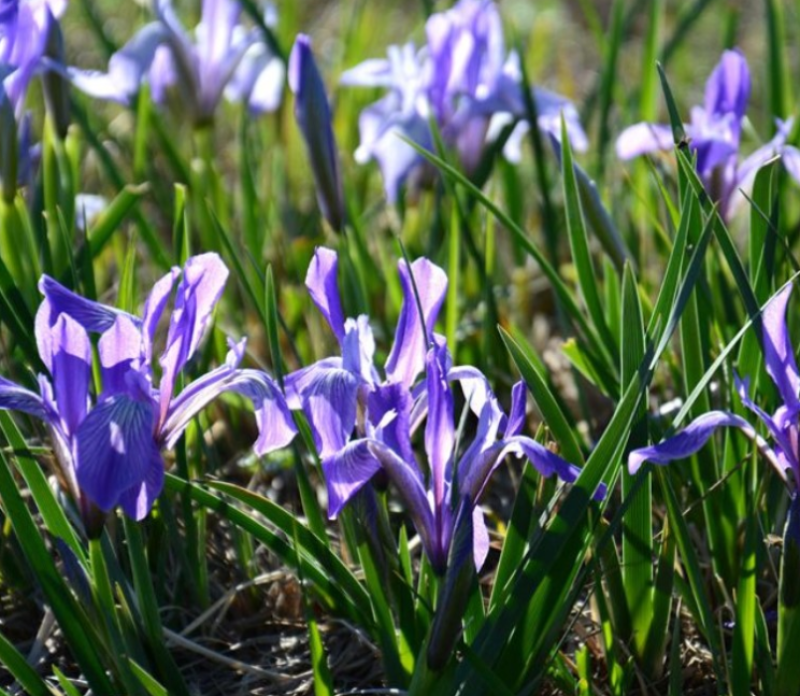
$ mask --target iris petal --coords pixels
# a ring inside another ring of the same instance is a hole
[[[153,436],[155,413],[151,404],[134,400],[124,395],[116,395],[95,406],[83,421],[74,437],[76,473],[79,486],[100,509],[107,512],[120,502],[123,495],[140,486],[152,475],[153,462],[162,458]],[[156,494],[161,491],[150,490]]]

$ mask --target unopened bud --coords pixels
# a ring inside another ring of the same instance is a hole
[[[323,83],[312,54],[310,40],[306,35],[300,34],[297,38],[290,56],[288,78],[290,87],[295,96],[295,116],[305,141],[317,190],[317,198],[322,213],[334,230],[342,232],[345,220],[345,215],[339,165],[331,122],[331,112]]]

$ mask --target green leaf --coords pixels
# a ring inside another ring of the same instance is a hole
[[[57,692],[51,689],[33,667],[27,662],[25,658],[4,635],[0,632],[0,663],[25,690],[30,696],[54,696]]]
[[[631,497],[628,508],[623,519],[622,548],[622,565],[623,579],[631,620],[633,647],[637,660],[641,661],[651,630],[650,623],[653,611],[653,566],[652,562],[653,544],[651,483],[649,476],[638,490],[634,489],[635,477],[622,471],[622,497],[624,501]],[[642,362],[645,354],[645,338],[643,320],[636,279],[630,264],[625,267],[623,286],[621,376],[625,384],[631,379]],[[632,449],[645,446],[648,440],[646,404],[640,403],[628,441],[628,447]]]
[[[165,484],[167,490],[186,493],[199,504],[213,510],[252,535],[263,544],[283,562],[292,567],[296,567],[301,564],[303,576],[312,583],[319,592],[321,598],[331,609],[350,617],[368,630],[373,628],[371,617],[371,600],[365,589],[344,562],[321,540],[291,514],[268,499],[234,485],[222,482],[209,482],[209,485],[247,506],[249,513],[237,508],[216,495],[195,484],[168,473]],[[257,519],[252,512],[258,513],[290,538],[298,538],[301,548],[294,548],[279,535]]]
[[[170,696],[170,692],[163,686],[148,672],[134,660],[129,658],[128,663],[133,673],[150,696]]]
[[[584,465],[584,457],[574,432],[555,398],[547,385],[545,377],[524,352],[519,343],[507,332],[502,327],[498,327],[501,336],[514,362],[517,366],[545,421],[555,437],[561,449],[561,454],[566,460],[579,466]]]
[[[608,328],[605,317],[605,312],[599,290],[599,286],[591,259],[576,180],[571,147],[569,141],[566,125],[562,113],[561,124],[563,194],[564,192],[566,221],[573,261],[576,269],[579,287],[590,316],[600,338],[610,353],[617,344]]]
[[[72,653],[93,689],[101,693],[109,693],[114,691],[98,655],[96,634],[85,615],[64,582],[25,503],[16,487],[6,455],[0,451],[0,500],[20,543],[21,548],[46,598],[52,609]]]

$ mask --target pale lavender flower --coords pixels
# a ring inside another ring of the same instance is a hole
[[[15,106],[18,116],[27,86],[33,76],[41,67],[52,26],[57,18],[61,16],[66,8],[67,0],[0,0],[0,64],[10,67],[11,72],[4,76],[3,83],[6,94]]]
[[[316,65],[308,36],[300,34],[296,39],[289,61],[288,79],[290,88],[295,95],[295,116],[305,141],[316,186],[318,203],[325,218],[334,230],[342,232],[345,220],[345,213],[339,162],[332,126],[330,109],[323,82]]]
[[[524,119],[526,112],[517,55],[506,53],[501,22],[495,3],[488,0],[460,0],[451,10],[431,15],[426,24],[426,46],[417,52],[412,44],[389,47],[387,60],[370,59],[344,73],[341,80],[344,85],[388,88],[388,94],[362,112],[359,121],[361,142],[356,154],[357,161],[377,160],[382,172],[387,199],[395,201],[404,182],[429,176],[424,158],[401,138],[406,138],[427,149],[433,148],[429,119],[434,120],[446,144],[456,150],[464,170],[470,174],[477,167],[487,145],[496,138],[502,124]],[[566,99],[537,88],[533,94],[538,110],[538,127],[560,138],[560,116],[564,115],[573,149],[586,150],[587,141],[574,106]],[[510,159],[518,159],[521,139],[525,127],[521,121],[503,151]]]
[[[280,103],[283,88],[284,68],[280,58],[272,54],[256,28],[248,30],[240,24],[241,6],[236,0],[203,0],[201,19],[195,30],[194,40],[188,35],[176,16],[170,0],[157,0],[155,7],[158,20],[145,26],[119,51],[112,56],[106,73],[71,68],[69,73],[74,85],[92,96],[130,105],[145,78],[149,79],[152,97],[156,103],[163,104],[169,91],[175,89],[180,95],[184,106],[197,125],[211,121],[224,94],[231,101],[246,103],[251,111],[258,114],[275,110]]]
[[[514,387],[511,412],[507,417],[482,374],[473,367],[453,367],[443,338],[432,331],[448,285],[444,271],[423,258],[408,266],[401,260],[400,271],[404,297],[394,343],[385,366],[386,377],[382,380],[373,363],[374,343],[366,316],[345,320],[337,287],[337,258],[334,251],[318,248],[306,280],[313,299],[341,343],[343,357],[325,359],[288,377],[287,396],[291,408],[302,407],[311,425],[320,454],[328,492],[330,518],[335,518],[356,493],[382,469],[398,490],[436,573],[444,573],[453,538],[456,514],[460,505],[468,504],[472,520],[472,548],[475,565],[480,568],[488,551],[488,532],[478,503],[493,471],[509,453],[527,457],[543,475],[556,474],[565,481],[574,481],[580,471],[530,438],[519,435],[525,420],[525,386],[521,382]],[[457,380],[478,422],[474,439],[458,456],[455,446],[454,399],[450,383]],[[412,450],[411,437],[425,420],[426,466],[420,466]],[[424,320],[420,317],[414,286]],[[425,379],[416,383],[421,372]]]
[[[172,396],[179,375],[197,348],[229,272],[216,254],[206,254],[190,258],[182,271],[176,267],[155,284],[147,300],[142,318],[84,299],[45,275],[39,283],[44,299],[36,316],[36,335],[39,352],[53,379],[40,376],[38,394],[0,377],[0,408],[22,411],[43,420],[48,425],[61,471],[85,518],[90,516],[92,504],[106,513],[119,504],[130,517],[139,520],[146,516],[162,489],[165,465],[160,450],[173,447],[194,416],[224,391],[238,392],[253,402],[260,433],[253,449],[260,454],[286,445],[294,435],[294,424],[279,388],[261,371],[239,368],[246,342],[233,343],[225,364],[187,385],[177,396]],[[166,342],[160,357],[160,383],[156,385],[153,373],[155,331],[179,276]],[[93,404],[90,394],[92,350],[89,333],[101,334],[97,345],[103,389]]]
[[[775,155],[782,155],[788,172],[800,182],[800,151],[784,144],[792,122],[779,122],[778,135],[771,141],[739,164],[741,132],[751,88],[750,72],[745,57],[737,50],[726,50],[706,83],[704,105],[691,108],[691,122],[684,126],[689,142],[689,146],[697,158],[696,166],[708,192],[720,205],[720,214],[727,218],[740,200],[739,191],[751,184],[757,170]],[[661,150],[671,150],[674,146],[671,127],[662,124],[640,123],[626,128],[617,139],[616,148],[618,157],[625,160],[644,154]]]
[[[646,461],[661,465],[690,456],[700,450],[719,427],[736,427],[755,443],[761,454],[774,468],[783,481],[794,491],[800,479],[800,429],[798,425],[800,410],[800,378],[785,320],[786,310],[793,286],[787,283],[771,300],[762,314],[763,344],[766,369],[774,383],[783,402],[772,416],[765,412],[751,400],[749,393],[749,380],[736,378],[736,388],[742,403],[765,424],[775,443],[771,446],[760,437],[753,426],[740,416],[729,412],[718,410],[701,415],[680,432],[659,444],[634,450],[629,454],[628,467],[630,473],[635,474]],[[787,475],[791,471],[791,480]]]

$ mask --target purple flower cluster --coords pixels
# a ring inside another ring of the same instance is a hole
[[[253,449],[260,454],[285,446],[296,432],[282,392],[263,371],[239,368],[246,342],[232,343],[225,364],[187,385],[179,394],[174,395],[178,377],[198,347],[229,274],[218,255],[211,253],[190,258],[182,269],[174,268],[154,285],[140,317],[82,298],[45,275],[39,285],[44,298],[36,317],[36,336],[40,355],[52,378],[39,375],[39,394],[0,377],[0,408],[25,412],[42,420],[48,426],[62,477],[86,520],[92,520],[95,507],[106,513],[118,505],[134,520],[145,518],[162,489],[165,465],[160,451],[173,447],[194,416],[224,391],[235,391],[252,401],[260,433]],[[159,358],[160,380],[155,381],[154,368],[156,329],[174,290],[174,300],[165,344]],[[97,334],[102,388],[96,399],[92,399],[92,345],[89,334]]]
[[[240,367],[246,341],[232,343],[225,364],[191,382],[175,395],[178,377],[198,347],[229,273],[217,254],[209,253],[190,258],[182,269],[174,268],[156,283],[146,301],[141,317],[83,298],[44,275],[39,284],[44,299],[37,314],[35,331],[40,355],[51,377],[40,375],[38,393],[0,377],[0,408],[24,412],[44,421],[52,438],[60,477],[91,530],[99,514],[120,506],[132,519],[144,519],[162,490],[165,465],[161,450],[172,448],[193,418],[222,392],[233,391],[252,401],[260,433],[253,450],[261,455],[288,445],[297,432],[290,410],[302,410],[309,421],[327,485],[331,519],[382,469],[396,486],[435,571],[445,573],[459,508],[472,511],[474,564],[480,568],[488,551],[488,532],[478,504],[491,475],[507,454],[527,457],[542,475],[557,474],[563,481],[574,482],[580,470],[521,432],[525,421],[525,385],[514,385],[510,413],[504,412],[483,374],[477,368],[453,366],[444,338],[433,331],[448,285],[444,271],[424,258],[399,268],[404,297],[393,345],[381,376],[374,362],[375,344],[367,317],[345,318],[337,286],[338,258],[334,250],[317,249],[305,280],[311,296],[338,339],[342,355],[323,359],[286,377],[285,394],[265,372]],[[453,384],[458,384],[477,423],[472,441],[456,446]],[[154,370],[156,329],[174,293],[166,339]],[[96,335],[102,388],[92,397],[92,334]],[[414,453],[411,439],[424,426],[425,463],[421,464]]]
[[[518,125],[506,144],[504,152],[511,160],[518,159],[521,139],[528,126],[523,120],[526,112],[517,55],[506,52],[501,21],[496,5],[490,0],[460,0],[451,10],[431,15],[426,24],[426,46],[417,52],[412,43],[389,47],[387,59],[370,59],[344,73],[341,80],[343,85],[386,88],[389,93],[363,111],[359,120],[361,142],[355,156],[360,162],[376,159],[382,172],[387,199],[396,201],[403,183],[418,182],[431,174],[423,158],[403,138],[429,149],[434,145],[429,122],[434,121],[445,143],[456,150],[464,170],[469,173],[475,169],[488,143],[492,142],[503,125],[518,120]],[[586,150],[587,141],[574,106],[562,96],[537,88],[532,92],[537,108],[539,128],[560,139],[560,117],[564,117],[573,149]]]
[[[256,28],[248,29],[240,24],[241,6],[236,0],[203,0],[201,18],[192,39],[179,22],[170,0],[157,0],[155,4],[156,21],[146,25],[119,51],[112,56],[106,73],[70,68],[69,73],[74,85],[92,96],[129,105],[137,94],[143,80],[148,79],[153,100],[158,104],[163,104],[171,90],[177,90],[184,106],[196,124],[202,124],[212,120],[216,109],[223,96],[232,101],[246,103],[252,113],[259,114],[275,110],[280,105],[285,71],[282,62],[269,48]],[[264,19],[269,24],[275,21],[271,8]]]
[[[712,72],[706,84],[704,105],[691,108],[691,122],[685,126],[690,148],[695,153],[697,170],[712,198],[720,203],[720,213],[724,218],[730,215],[742,198],[738,192],[751,186],[757,170],[776,155],[780,155],[787,170],[794,179],[800,182],[800,150],[785,144],[793,123],[778,121],[778,131],[773,139],[740,162],[739,154],[742,126],[751,89],[750,71],[743,55],[737,50],[724,51],[720,61]],[[648,123],[639,123],[625,129],[616,142],[617,154],[623,161],[646,153],[673,148],[672,132],[670,126]]]
[[[542,475],[556,474],[564,481],[574,481],[580,470],[532,439],[519,434],[525,423],[525,385],[521,382],[514,386],[510,413],[506,415],[479,369],[454,366],[443,337],[433,331],[448,286],[445,271],[423,258],[410,265],[401,260],[399,270],[404,297],[392,347],[381,375],[374,363],[375,344],[367,317],[345,318],[337,285],[338,257],[331,249],[319,248],[305,278],[310,296],[329,324],[340,345],[341,357],[326,358],[287,377],[287,401],[291,409],[302,409],[308,420],[320,455],[328,492],[330,518],[335,518],[345,506],[379,471],[384,471],[405,503],[433,568],[443,574],[454,534],[454,524],[458,508],[465,503],[473,513],[473,543],[475,563],[480,568],[488,551],[488,534],[478,503],[492,473],[508,453],[527,457]],[[453,384],[457,382],[478,422],[472,442],[457,449]],[[425,463],[419,463],[412,449],[412,436],[424,426]]]

